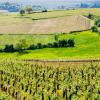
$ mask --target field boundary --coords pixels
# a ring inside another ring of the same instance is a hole
[[[25,59],[23,61],[35,62],[33,61],[38,62],[100,62],[100,59],[88,59],[76,60],[45,60],[33,59]]]

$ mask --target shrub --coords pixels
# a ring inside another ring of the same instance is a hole
[[[44,43],[43,48],[46,48],[48,46],[45,44]]]
[[[25,10],[21,9],[20,12],[21,15],[23,16],[25,14]]]
[[[60,40],[59,43],[59,47],[67,47],[67,40]]]
[[[98,27],[100,27],[100,18],[99,18],[95,20],[95,25]]]
[[[42,10],[42,12],[49,12],[47,11],[49,10],[46,9]]]
[[[55,43],[54,41],[53,46],[55,48],[59,47],[59,45],[56,41]]]
[[[90,13],[87,15],[87,18],[92,19],[94,19],[94,15]]]
[[[48,48],[52,48],[53,47],[52,43],[48,43],[47,46]]]
[[[36,49],[36,47],[33,43],[32,46],[31,44],[29,48],[27,49],[32,50]]]
[[[44,46],[40,43],[37,44],[37,49],[42,49],[43,47]]]
[[[16,45],[16,50],[20,52],[26,49],[27,49],[27,45],[26,40],[23,39],[19,41]]]
[[[5,45],[4,52],[14,52],[15,51],[13,45],[12,44],[10,45]]]
[[[74,47],[75,44],[74,39],[69,39],[68,42],[68,46],[70,47]]]
[[[58,42],[58,34],[55,34],[54,37],[55,41]]]
[[[92,26],[94,27],[91,27],[92,32],[98,32],[98,30],[96,26]]]
[[[100,22],[98,22],[97,25],[97,27],[100,27]]]
[[[98,34],[100,34],[100,30],[99,29]]]

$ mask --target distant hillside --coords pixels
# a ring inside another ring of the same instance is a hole
[[[88,2],[81,3],[79,7],[82,8],[100,8],[100,1],[93,1],[95,2],[90,2],[86,3]]]
[[[100,8],[100,0],[94,0],[96,1],[92,0],[87,1],[89,0],[1,0],[0,3],[0,9],[4,10],[8,10],[10,12],[15,12],[19,11],[19,9],[23,6],[29,5],[33,7],[33,9],[37,10],[40,9],[50,9],[48,10],[52,9],[54,10],[55,9],[61,9],[76,8]]]
[[[5,3],[0,3],[0,10],[8,10],[10,12],[18,12],[21,6],[22,5],[20,5],[16,3],[3,2]]]

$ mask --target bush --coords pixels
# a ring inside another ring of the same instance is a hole
[[[47,11],[49,10],[46,9],[42,10],[42,12],[49,12]]]
[[[98,32],[99,36],[100,34],[100,29]]]
[[[90,13],[87,15],[87,18],[92,19],[94,19],[94,15]]]
[[[75,44],[74,39],[69,39],[68,42],[68,46],[70,47],[74,47]]]
[[[92,26],[94,27],[91,27],[92,32],[98,32],[98,30],[96,26]]]
[[[43,48],[46,48],[48,46],[45,44],[44,43]]]
[[[12,44],[10,45],[5,45],[4,52],[14,52],[15,50]]]
[[[20,52],[21,52],[26,49],[28,48],[27,45],[26,40],[23,39],[19,41],[16,45],[16,50]]]
[[[47,46],[48,48],[52,48],[53,46],[53,44],[52,43],[48,43]]]
[[[59,47],[59,45],[56,41],[55,43],[54,41],[53,46],[55,48]]]
[[[95,20],[95,25],[98,27],[100,27],[100,18],[99,18]]]
[[[25,10],[21,9],[20,12],[21,15],[23,16],[25,14]]]
[[[40,43],[37,44],[37,49],[42,49],[43,47],[44,46]]]
[[[97,27],[100,27],[100,22],[98,22],[97,25]]]
[[[59,44],[59,47],[67,47],[68,44],[66,43],[68,43],[67,40],[60,40],[58,44]]]
[[[29,48],[27,49],[32,50],[36,49],[36,47],[33,43],[32,46],[31,44]]]
[[[58,42],[58,34],[55,34],[54,37],[55,41]]]

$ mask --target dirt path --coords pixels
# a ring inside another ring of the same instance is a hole
[[[70,66],[84,65],[93,64],[91,63],[99,64],[100,63],[100,59],[91,59],[85,60],[87,59],[83,60],[85,59],[81,60],[37,60],[31,59],[27,59],[23,61],[33,63],[40,65],[53,66],[68,66],[72,65]]]

